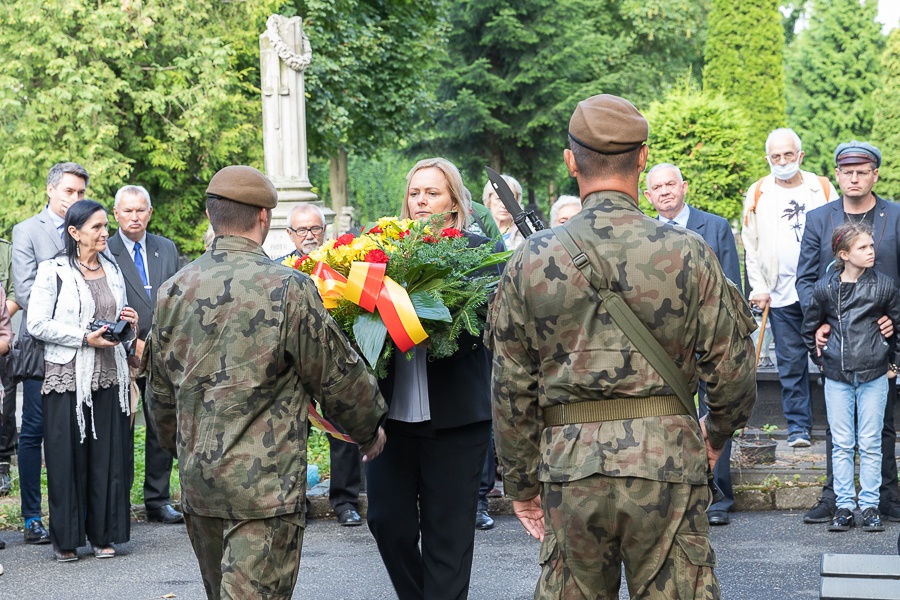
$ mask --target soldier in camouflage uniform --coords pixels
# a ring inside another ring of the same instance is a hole
[[[372,376],[323,306],[316,287],[306,275],[270,260],[261,248],[277,198],[276,189],[262,173],[249,167],[235,166],[218,171],[208,186],[207,212],[217,236],[209,251],[164,283],[159,292],[154,324],[145,353],[151,411],[162,446],[178,456],[184,516],[209,599],[291,598],[298,571],[305,519],[307,415],[312,395],[317,397],[327,412],[358,442],[365,462],[379,455],[386,438],[379,424],[387,410]]]
[[[0,375],[4,392],[4,397],[2,403],[2,415],[0,415],[0,496],[8,495],[11,490],[10,465],[11,457],[16,451],[17,444],[16,411],[16,385],[12,377],[11,373],[7,373],[9,354],[0,357]],[[6,305],[10,315],[13,316],[19,308],[16,302],[14,283],[12,276],[12,243],[0,237],[0,282],[6,295]],[[0,550],[5,545],[0,542]]]
[[[579,185],[584,208],[563,226],[585,252],[591,266],[632,309],[676,363],[692,390],[699,378],[707,382],[709,413],[702,430],[683,406],[657,411],[643,411],[654,402],[677,396],[616,325],[553,231],[535,233],[512,255],[491,308],[487,338],[494,351],[493,386],[495,441],[504,470],[505,492],[513,498],[514,510],[529,533],[541,540],[542,571],[534,597],[540,599],[617,599],[623,561],[631,599],[720,598],[714,554],[709,542],[706,508],[710,501],[706,475],[731,433],[746,423],[756,396],[751,331],[755,326],[746,305],[699,235],[646,218],[637,207],[639,175],[647,163],[647,122],[628,101],[604,94],[580,102],[570,122],[566,164]],[[656,416],[605,417],[575,421],[557,417],[559,405],[578,403],[600,414],[611,409]]]

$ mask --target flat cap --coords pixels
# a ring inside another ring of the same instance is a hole
[[[235,202],[262,208],[274,208],[277,204],[277,190],[271,181],[261,171],[249,166],[236,165],[223,168],[214,175],[209,184],[206,192]]]
[[[578,144],[590,150],[607,155],[621,154],[639,148],[648,138],[649,129],[647,120],[643,116],[628,100],[612,95],[603,94],[593,96],[580,102],[577,106],[570,120],[568,134]]]
[[[882,155],[879,149],[870,143],[854,140],[838,145],[835,151],[835,164],[838,166],[867,163],[870,162],[875,164],[875,168],[879,168],[882,160]]]

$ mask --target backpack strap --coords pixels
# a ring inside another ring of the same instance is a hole
[[[831,184],[829,178],[824,176],[817,176],[818,179],[822,187],[825,198],[826,203],[830,201],[830,192]]]
[[[754,199],[752,204],[745,214],[744,217],[744,226],[748,225],[748,216],[751,212],[755,213],[760,198],[762,194],[761,186],[764,178],[760,178],[755,184],[756,187],[753,195]]]

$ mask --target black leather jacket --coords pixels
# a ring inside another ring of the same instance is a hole
[[[805,312],[802,330],[804,340],[814,362],[822,368],[827,378],[846,383],[852,383],[856,374],[858,383],[865,383],[876,379],[886,373],[890,363],[899,363],[897,337],[900,332],[900,299],[897,286],[891,278],[873,269],[867,269],[855,284],[841,283],[839,273],[829,274],[827,278],[817,282],[814,287],[812,300]],[[827,343],[823,348],[821,357],[816,355],[815,332],[822,323],[829,323],[831,330]],[[881,333],[877,321],[885,314],[894,322],[895,335],[887,340]]]

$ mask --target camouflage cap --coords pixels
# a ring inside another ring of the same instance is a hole
[[[593,96],[579,103],[570,120],[568,132],[570,137],[578,144],[590,150],[607,155],[621,154],[639,148],[648,138],[649,128],[647,120],[628,100],[612,95],[602,94]]]
[[[249,166],[236,165],[223,168],[214,175],[209,184],[206,192],[235,202],[262,208],[274,208],[277,204],[277,190],[271,181],[261,171]]]
[[[875,168],[879,168],[882,160],[882,155],[879,149],[870,143],[853,140],[852,141],[840,144],[836,149],[834,157],[836,166],[870,163],[874,163]]]

